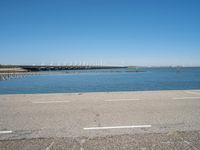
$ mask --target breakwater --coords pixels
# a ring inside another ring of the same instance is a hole
[[[126,68],[128,67],[114,66],[90,66],[72,65],[56,66],[43,65],[37,66],[29,65],[31,66],[25,65],[21,66],[17,66],[15,67],[19,67],[28,71],[47,71],[62,70],[85,70],[89,69],[87,70],[92,69],[115,69],[122,68]]]
[[[28,76],[37,75],[44,75],[55,74],[53,75],[58,74],[71,74],[74,72],[64,72],[54,71],[50,72],[52,71],[49,71],[45,72],[19,72],[5,73],[0,73],[0,81],[14,79],[19,78],[23,78]]]
[[[55,74],[72,73],[70,72],[58,72],[61,70],[84,70],[101,69],[111,69],[124,68],[126,67],[110,66],[89,66],[73,65],[61,66],[37,65],[19,65],[21,66],[16,65],[12,65],[10,66],[0,66],[0,81],[3,80],[8,80],[12,79],[21,78],[32,75],[49,74]],[[42,71],[46,71],[47,72],[42,72]],[[51,72],[52,71],[54,72]]]
[[[20,73],[2,73],[4,74],[0,74],[0,81],[13,79],[27,77],[25,76],[29,75],[31,74],[22,73],[18,74]]]

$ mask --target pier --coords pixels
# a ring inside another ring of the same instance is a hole
[[[55,66],[49,65],[34,65],[36,66],[32,65],[21,65],[16,67],[19,67],[26,70],[31,71],[49,71],[53,70],[51,71],[56,70],[79,70],[94,69],[114,69],[121,68],[125,68],[127,67],[117,66],[97,66],[93,65],[89,66],[90,65],[86,66],[88,65],[65,65],[59,66],[53,65]]]
[[[83,70],[100,69],[114,69],[121,68],[125,68],[127,67],[115,66],[92,66],[74,65],[67,65],[59,66],[53,65],[55,66],[49,65],[12,65],[8,66],[4,65],[5,66],[0,66],[0,81],[3,80],[16,79],[14,78],[24,77],[28,75],[32,75],[47,74],[47,72],[38,72],[41,71],[53,71],[70,70]],[[60,72],[53,72],[56,73],[62,73]]]

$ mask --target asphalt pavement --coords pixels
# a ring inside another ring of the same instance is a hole
[[[8,95],[0,95],[0,149],[44,149],[48,150],[55,149],[77,149],[81,150],[94,149],[162,149],[192,149],[196,150],[200,149],[200,90],[183,90],[179,91],[156,91],[134,92],[81,93],[51,94],[30,94]]]

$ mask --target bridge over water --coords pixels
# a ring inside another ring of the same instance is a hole
[[[117,66],[91,66],[75,65],[69,65],[57,66],[41,65],[21,65],[16,67],[19,67],[26,70],[31,71],[44,71],[59,70],[79,70],[94,69],[114,69],[121,68],[125,68],[127,67]]]

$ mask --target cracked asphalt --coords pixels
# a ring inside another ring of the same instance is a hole
[[[43,149],[48,150],[72,149],[77,150],[116,150],[138,149],[143,150],[154,149],[200,150],[200,90],[184,90],[182,91],[158,91],[136,92],[86,93],[62,94],[42,94],[0,95],[0,150],[28,150],[32,149],[37,150]]]
[[[193,131],[181,132],[175,131],[177,132],[159,133],[136,134],[126,135],[116,135],[90,138],[86,137],[69,138],[65,137],[61,138],[44,138],[30,139],[10,140],[0,141],[0,150],[28,150],[32,149],[37,150],[90,150],[133,150],[139,149],[137,150],[173,150],[171,149],[178,150],[200,150],[200,131]]]

